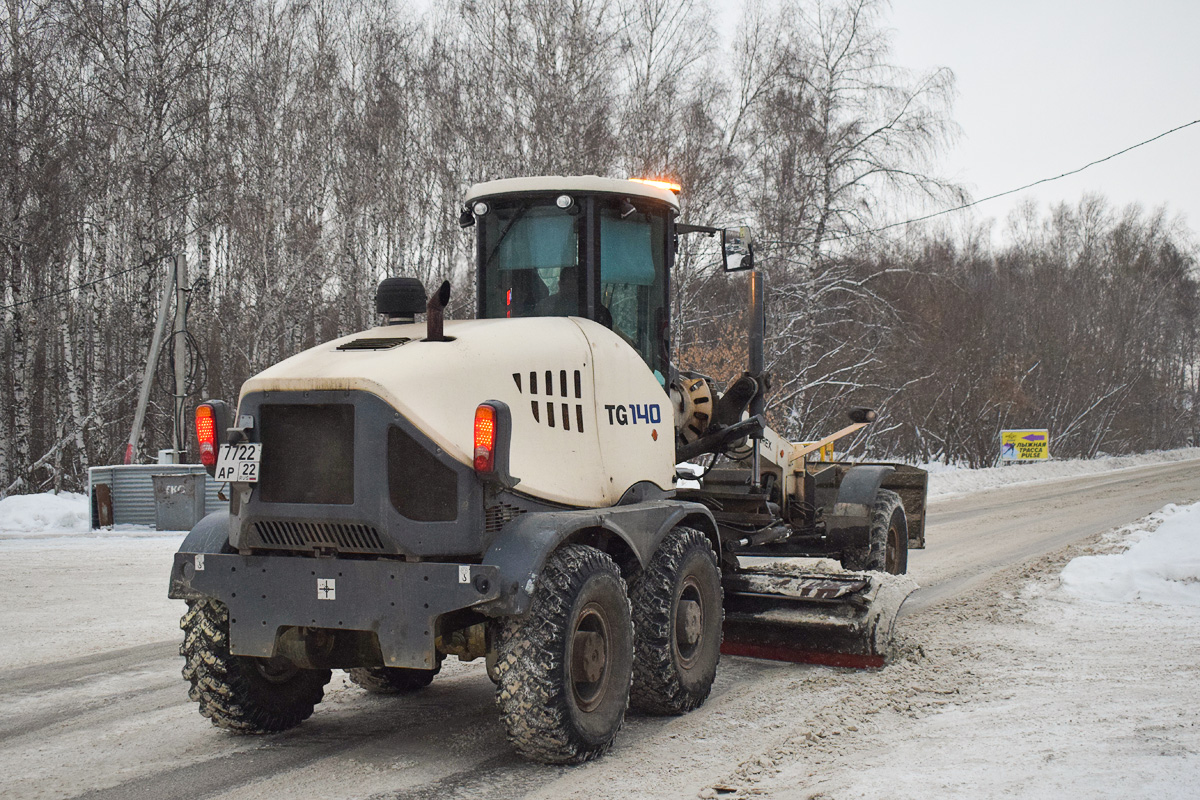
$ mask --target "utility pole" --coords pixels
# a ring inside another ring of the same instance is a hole
[[[173,444],[175,463],[183,463],[185,457],[186,441],[184,415],[185,410],[187,371],[186,315],[188,284],[188,272],[186,255],[181,253],[175,256],[174,262],[176,303],[174,333],[174,385]]]
[[[124,463],[128,465],[133,463],[142,429],[147,405],[166,321],[171,296],[170,285],[163,288],[159,304],[157,320],[145,368],[131,435],[126,448]]]

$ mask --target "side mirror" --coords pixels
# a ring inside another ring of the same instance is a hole
[[[725,272],[750,270],[754,266],[751,229],[747,226],[731,229],[722,229],[721,234]]]

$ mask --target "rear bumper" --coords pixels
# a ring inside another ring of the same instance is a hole
[[[430,669],[436,665],[435,640],[440,615],[482,605],[500,598],[499,568],[493,566],[466,564],[224,554],[179,552],[174,557],[169,594],[172,599],[214,599],[226,604],[230,613],[230,652],[238,656],[272,657],[278,633],[292,626],[375,633],[385,666]]]

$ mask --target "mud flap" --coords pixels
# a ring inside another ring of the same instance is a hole
[[[723,581],[725,594],[724,653],[766,659],[857,668],[877,668],[885,665],[899,608],[918,585],[911,578],[879,573],[806,573],[770,566],[759,569],[746,569],[726,576]]]

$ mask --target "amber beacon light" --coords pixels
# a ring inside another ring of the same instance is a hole
[[[682,190],[682,186],[674,182],[655,179],[639,178],[632,178],[631,180],[661,189],[665,189],[671,191],[676,194],[680,194]]]

